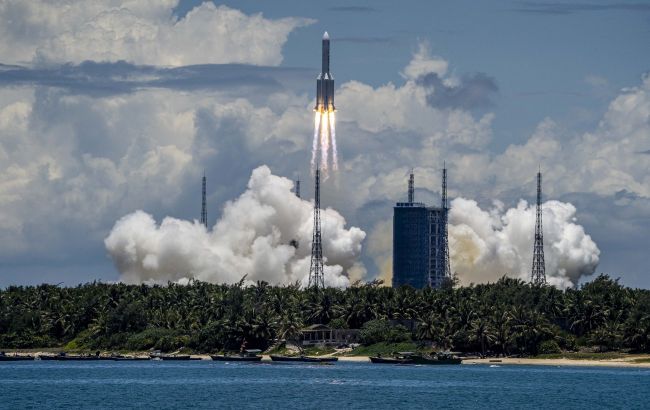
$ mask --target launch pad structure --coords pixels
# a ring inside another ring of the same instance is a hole
[[[208,228],[207,215],[207,208],[206,187],[206,180],[205,171],[202,178],[202,207],[201,211],[200,222],[206,229]]]
[[[541,168],[537,174],[537,190],[536,213],[536,220],[534,237],[533,258],[531,277],[531,283],[538,285],[545,285],[546,283],[545,263],[544,254],[542,220],[542,202],[541,204],[542,196],[542,179]]]
[[[392,287],[398,287],[404,285],[409,285],[417,289],[429,287],[434,288],[441,288],[446,281],[451,279],[448,239],[448,231],[447,170],[445,165],[442,171],[442,198],[440,207],[428,207],[423,203],[415,201],[414,172],[410,171],[408,183],[408,202],[397,202],[394,208],[393,221],[393,276]]]
[[[322,61],[321,72],[317,79],[315,114],[314,136],[312,156],[312,167],[315,182],[314,187],[313,231],[310,268],[308,282],[308,288],[322,289],[325,287],[324,276],[324,266],[322,246],[322,238],[320,208],[320,198],[321,170],[327,172],[328,166],[328,152],[331,145],[332,151],[332,169],[337,170],[336,146],[334,116],[335,109],[334,102],[334,79],[330,71],[330,39],[329,34],[325,32],[322,39]]]

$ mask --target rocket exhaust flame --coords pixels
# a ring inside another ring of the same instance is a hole
[[[335,127],[335,116],[333,111],[329,112],[316,112],[314,122],[314,137],[312,147],[312,152],[311,167],[313,172],[317,167],[321,169],[324,178],[327,177],[329,170],[335,171],[338,170],[338,160]]]
[[[329,129],[331,138],[332,152],[332,169],[337,172],[338,168],[338,158],[336,138],[335,125],[335,113],[336,112],[332,111],[328,113],[329,119],[328,123],[329,125]]]
[[[330,167],[335,172],[338,168],[338,163],[336,139],[335,132],[334,81],[333,77],[329,71],[329,54],[330,42],[328,33],[326,32],[323,37],[322,44],[322,71],[317,80],[317,89],[314,125],[314,137],[312,149],[312,159],[311,163],[312,173],[317,169],[321,170],[323,174],[323,178],[327,178]],[[331,164],[330,161],[330,145],[331,147]]]

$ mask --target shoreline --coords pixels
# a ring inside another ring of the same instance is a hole
[[[488,358],[482,359],[478,358],[468,359],[463,359],[462,365],[494,365],[498,366],[519,365],[564,366],[605,367],[634,368],[643,368],[650,369],[650,355],[632,355],[628,357],[609,359],[582,359],[560,358]],[[22,349],[10,350],[8,349],[4,351],[8,355],[26,356],[53,355],[63,350],[57,349]],[[362,363],[370,363],[369,356],[338,356],[339,361],[343,362]],[[122,352],[126,356],[141,357],[148,356],[150,352]],[[191,357],[203,360],[211,360],[210,354],[205,354],[190,354]],[[271,361],[269,354],[263,354],[262,361],[267,362]],[[321,357],[328,357],[332,355],[325,355]],[[70,353],[73,355],[82,353]],[[103,355],[108,352],[102,352]]]
[[[463,365],[531,365],[554,366],[574,366],[597,367],[612,367],[635,368],[650,368],[650,362],[639,362],[634,360],[639,359],[649,360],[647,356],[640,356],[636,357],[613,359],[604,359],[600,360],[594,359],[581,359],[559,358],[555,359],[547,358],[506,358],[472,359],[463,360]]]

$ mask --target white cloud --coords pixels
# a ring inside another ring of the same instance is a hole
[[[293,183],[288,179],[272,175],[269,167],[261,166],[253,171],[246,192],[232,202],[227,203],[222,216],[210,232],[196,221],[192,222],[166,217],[158,227],[151,216],[141,211],[128,215],[118,221],[104,243],[124,281],[131,283],[146,281],[164,282],[192,278],[218,283],[235,283],[245,274],[249,283],[260,280],[275,284],[289,284],[298,281],[305,282],[309,271],[310,246],[313,222],[312,204],[295,196],[291,191]],[[336,211],[328,208],[322,212],[323,248],[326,259],[325,278],[328,286],[344,287],[349,285],[348,271],[362,269],[357,261],[365,233],[356,227],[345,229],[345,219]],[[297,240],[300,245],[297,249],[290,245],[291,240]]]
[[[423,42],[419,42],[418,49],[409,63],[404,69],[402,75],[406,80],[415,80],[427,74],[433,73],[438,75],[439,77],[443,77],[447,74],[449,63],[441,57],[431,56],[429,43]]]
[[[79,96],[51,88],[3,88],[0,94],[0,250],[3,257],[31,257],[76,258],[79,247],[99,245],[117,218],[140,208],[154,215],[196,215],[199,176],[205,166],[209,174],[210,215],[217,215],[213,208],[239,193],[251,169],[266,163],[278,174],[290,176],[303,169],[303,182],[308,174],[312,103],[309,97],[284,90],[250,99],[245,91],[230,89],[228,93],[155,89],[104,97]],[[639,86],[621,91],[595,130],[583,135],[573,135],[549,118],[541,122],[527,143],[511,146],[501,153],[490,152],[493,114],[477,115],[463,109],[438,109],[427,104],[425,88],[408,76],[403,84],[374,87],[355,81],[343,83],[337,91],[339,148],[342,170],[324,186],[323,204],[334,206],[348,220],[370,232],[367,256],[377,259],[381,274],[387,274],[386,248],[391,242],[389,220],[392,203],[404,197],[407,169],[415,167],[418,199],[437,204],[442,161],[446,159],[450,172],[451,197],[498,198],[511,205],[523,195],[533,195],[535,166],[541,162],[545,183],[545,199],[579,191],[610,195],[622,190],[648,198],[650,155],[636,153],[650,150],[648,126],[648,77]],[[563,286],[594,265],[593,252],[581,251],[584,258],[572,256],[587,235],[567,232],[568,241],[555,240],[551,253],[557,244],[557,261],[547,267],[558,271]],[[464,231],[477,248],[493,256],[497,246],[489,238],[515,234],[496,228],[481,230],[494,219],[505,218],[509,211],[488,212],[488,221],[467,223]],[[270,252],[287,275],[305,271],[305,257],[287,260],[272,231],[266,232],[251,252]],[[200,242],[207,240],[193,230],[191,223],[178,218],[165,219],[160,226],[141,215],[136,220],[155,238],[168,228],[185,232]],[[345,258],[354,252],[354,241],[341,242],[327,256],[355,279],[364,274],[364,267]],[[517,249],[512,259],[500,259],[490,274],[528,272],[530,244]],[[445,76],[448,66],[421,64],[431,58],[421,54],[407,71],[416,77],[428,70]],[[144,5],[140,11],[129,10],[140,18],[164,20],[168,9]],[[69,16],[52,17],[46,6],[39,20],[53,18],[44,29]],[[558,233],[575,223],[567,216],[558,219]],[[342,277],[334,266],[327,271],[331,279]],[[142,266],[153,266],[161,260],[149,258]],[[519,233],[532,236],[532,226]],[[263,272],[250,261],[250,271]],[[514,212],[524,220],[527,212]],[[96,12],[88,12],[88,19],[94,19]],[[219,13],[213,9],[196,13]],[[304,239],[310,241],[310,226]],[[370,277],[379,272],[369,268]],[[97,53],[104,53],[100,41]],[[478,272],[472,280],[481,281]],[[336,224],[326,229],[341,229]]]
[[[0,4],[0,53],[5,63],[24,62],[48,62],[115,61],[124,60],[138,64],[173,66],[212,63],[243,63],[261,65],[279,65],[282,60],[282,48],[290,33],[296,28],[310,24],[313,20],[301,18],[266,19],[261,14],[247,15],[238,10],[205,2],[196,7],[180,19],[172,15],[177,0],[151,1],[105,1],[95,0],[52,2],[41,0],[28,1],[10,0]]]

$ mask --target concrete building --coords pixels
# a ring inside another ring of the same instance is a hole
[[[414,180],[412,172],[409,179],[409,193],[407,202],[397,202],[394,208],[393,225],[393,274],[392,287],[398,287],[404,285],[409,285],[418,289],[428,287],[439,288],[450,275],[448,261],[446,218],[447,207],[427,207],[424,203],[414,202]],[[446,171],[444,175],[443,204],[446,204]]]

